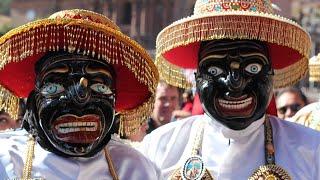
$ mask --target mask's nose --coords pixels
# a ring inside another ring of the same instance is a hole
[[[74,90],[75,94],[74,95],[74,99],[76,102],[76,103],[80,104],[84,104],[88,101],[89,97],[88,84],[88,80],[86,78],[82,77],[76,85],[75,83]]]
[[[233,89],[239,89],[241,87],[242,83],[242,78],[240,74],[239,70],[232,70],[229,72],[228,79],[228,85]]]
[[[232,92],[239,92],[241,93],[245,86],[244,79],[241,73],[240,64],[237,62],[231,62],[230,66],[230,70],[228,75],[227,78],[227,83],[228,89]]]

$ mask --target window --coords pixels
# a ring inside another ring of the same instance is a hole
[[[125,4],[124,2],[123,11],[121,23],[126,25],[131,24],[132,10],[132,6],[130,2],[126,2]]]

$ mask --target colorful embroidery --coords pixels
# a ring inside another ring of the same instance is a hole
[[[207,13],[213,12],[230,11],[246,11],[248,10],[256,12],[258,9],[260,3],[260,5],[263,3],[261,1],[253,0],[243,0],[233,1],[227,0],[222,2],[218,0],[202,0],[202,3],[200,3],[200,8],[202,13],[208,12]],[[264,1],[263,1],[264,4],[266,2]]]

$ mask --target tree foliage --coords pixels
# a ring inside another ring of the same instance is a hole
[[[9,25],[3,25],[1,26],[0,27],[0,36],[4,35],[6,33],[13,28],[14,27],[12,27]]]
[[[11,0],[1,0],[0,3],[0,14],[9,15],[10,13],[10,6]]]

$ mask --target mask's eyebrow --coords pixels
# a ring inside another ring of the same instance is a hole
[[[100,73],[105,75],[112,79],[112,76],[110,72],[103,68],[95,67],[93,67],[87,66],[85,69],[86,72],[90,74],[95,74]]]
[[[201,59],[200,59],[199,63],[201,63],[203,61],[210,59],[222,59],[227,57],[227,54],[213,54],[215,55],[210,55],[205,57]]]
[[[240,57],[246,58],[249,57],[258,57],[263,58],[261,59],[265,61],[265,63],[266,63],[270,62],[268,61],[268,57],[264,54],[260,53],[240,53]]]
[[[46,77],[48,74],[53,73],[65,73],[69,72],[69,67],[66,65],[60,65],[56,67],[55,67],[51,69],[50,69],[44,73],[42,77]]]

